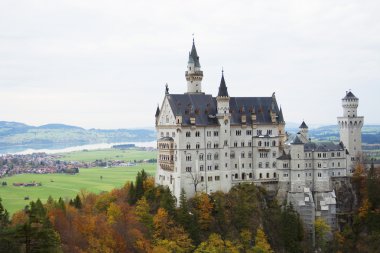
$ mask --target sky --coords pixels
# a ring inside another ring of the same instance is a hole
[[[186,93],[185,71],[194,33],[195,42],[204,74],[202,88],[205,93],[216,95],[220,81],[222,67],[230,96],[271,96],[274,91],[278,102],[282,107],[285,121],[299,123],[303,120],[310,125],[336,124],[336,117],[342,115],[341,100],[349,89],[360,99],[358,114],[365,117],[365,124],[380,124],[379,112],[380,104],[380,1],[346,0],[277,0],[193,1],[65,0],[0,0],[0,121],[13,121],[36,125],[52,123],[61,123],[90,128],[129,128],[154,127],[154,116],[157,105],[163,103],[165,84],[169,85],[170,93]]]

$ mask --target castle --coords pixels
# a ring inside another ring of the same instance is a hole
[[[157,107],[155,118],[157,137],[158,156],[156,178],[156,184],[169,187],[174,196],[179,199],[182,188],[189,198],[199,191],[210,193],[218,191],[227,192],[234,185],[244,183],[253,183],[276,188],[279,198],[290,200],[300,213],[306,224],[312,226],[315,217],[324,217],[329,224],[334,226],[336,197],[331,184],[331,178],[350,176],[355,159],[361,152],[361,128],[363,124],[363,117],[357,116],[358,99],[350,90],[342,100],[343,116],[337,118],[340,129],[340,143],[326,142],[312,142],[308,136],[308,126],[302,121],[299,132],[292,138],[288,138],[285,129],[285,122],[282,111],[278,105],[275,93],[267,97],[230,97],[222,70],[217,97],[202,92],[203,73],[195,45],[193,41],[185,75],[187,82],[187,92],[180,94],[171,94],[167,85],[161,107]]]

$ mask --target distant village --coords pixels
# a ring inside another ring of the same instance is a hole
[[[18,174],[38,174],[61,173],[74,174],[79,172],[79,168],[106,167],[123,167],[134,166],[138,163],[155,163],[157,159],[149,159],[128,161],[118,160],[109,160],[105,161],[101,160],[97,160],[89,162],[69,161],[62,161],[63,156],[60,154],[32,153],[34,154],[8,154],[0,156],[0,178],[7,176],[10,176]]]

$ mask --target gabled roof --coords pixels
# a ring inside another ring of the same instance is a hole
[[[199,67],[200,69],[201,65],[200,67],[199,57],[197,53],[194,40],[193,39],[193,43],[191,51],[189,54],[189,59],[188,63],[194,63],[195,67]]]
[[[226,97],[230,96],[228,94],[227,87],[225,81],[223,72],[222,71],[222,76],[219,88],[218,97]]]
[[[359,99],[350,91],[345,93],[347,94],[346,95],[343,99],[343,100],[350,99],[357,99],[355,100]]]
[[[331,142],[310,142],[305,144],[304,149],[305,152],[317,151],[321,152],[338,151],[343,151],[344,149],[343,145],[342,143],[336,144],[335,143],[330,141]]]
[[[283,150],[283,152],[281,156],[276,159],[281,160],[290,160],[291,158],[290,152],[289,154],[285,154],[287,153]]]
[[[297,134],[296,136],[292,142],[291,144],[297,145],[302,144],[304,144],[300,139]]]
[[[304,121],[303,121],[299,128],[304,128],[308,129],[308,127]]]
[[[168,94],[167,98],[175,116],[182,116],[182,125],[190,125],[190,117],[192,114],[195,118],[196,125],[218,125],[218,122],[216,118],[217,110],[217,103],[216,98],[206,94],[196,94],[187,93],[183,94]],[[242,115],[246,115],[246,124],[252,124],[251,114],[256,114],[256,123],[261,124],[272,124],[272,119],[270,113],[271,109],[279,116],[279,109],[276,102],[273,103],[272,97],[230,97],[229,105],[231,117],[230,121],[231,125],[235,125],[242,124]],[[277,117],[277,121],[279,124],[279,117]]]

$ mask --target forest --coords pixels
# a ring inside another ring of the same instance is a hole
[[[74,199],[66,200],[49,198],[45,204],[39,200],[32,202],[22,210],[16,213],[10,218],[0,201],[0,252],[76,252],[87,253],[136,252],[167,253],[167,252],[228,253],[305,252],[378,252],[380,244],[380,180],[374,166],[367,174],[359,165],[351,182],[358,188],[359,209],[347,216],[349,221],[340,229],[332,232],[323,220],[317,219],[315,223],[315,246],[305,232],[301,221],[291,205],[280,203],[263,189],[252,184],[243,184],[233,187],[228,193],[216,192],[209,195],[201,193],[188,200],[182,191],[178,207],[175,199],[168,188],[154,186],[154,179],[144,171],[139,172],[135,181],[126,183],[123,187],[99,194],[82,191]]]

